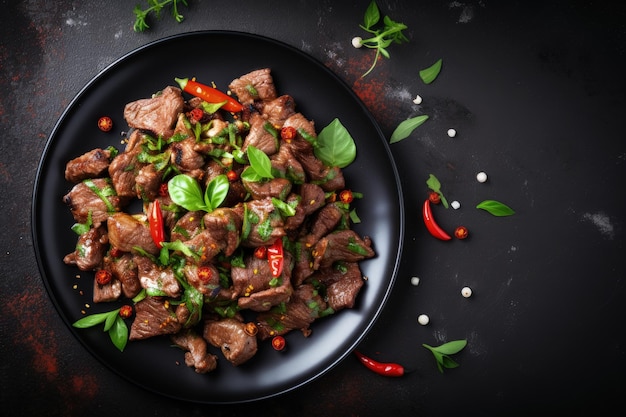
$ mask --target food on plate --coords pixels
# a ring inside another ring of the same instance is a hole
[[[65,167],[65,178],[74,185],[63,198],[76,222],[72,229],[79,235],[75,250],[64,257],[64,263],[94,273],[93,298],[95,303],[113,302],[123,304],[124,316],[103,312],[82,318],[80,328],[104,323],[118,349],[123,350],[127,342],[165,336],[185,351],[185,363],[201,374],[216,369],[218,354],[236,367],[252,359],[262,342],[298,329],[308,337],[313,321],[353,306],[365,281],[358,262],[376,256],[370,238],[352,230],[351,203],[361,194],[348,189],[341,169],[355,157],[351,146],[338,146],[349,154],[332,155],[332,148],[317,152],[330,140],[317,133],[314,123],[298,111],[292,96],[277,94],[270,69],[259,69],[234,79],[229,86],[234,96],[227,99],[211,90],[190,98],[179,87],[167,86],[155,95],[126,104],[123,115],[129,127],[123,150],[98,148],[70,160]],[[341,141],[352,140],[336,118],[328,134],[342,130]],[[182,88],[197,84],[195,80],[177,79]],[[125,320],[135,310],[129,332]]]

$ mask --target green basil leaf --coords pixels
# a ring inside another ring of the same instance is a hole
[[[448,356],[447,355],[443,355],[441,362],[441,364],[443,368],[447,368],[449,369],[458,367],[459,365],[458,363]]]
[[[212,179],[209,183],[206,189],[204,199],[206,205],[211,211],[216,209],[223,202],[226,197],[228,193],[230,184],[228,180],[227,176],[222,174]]]
[[[419,74],[422,80],[425,84],[429,84],[433,82],[437,77],[441,71],[442,63],[442,59],[438,59],[434,64],[429,67],[419,71]]]
[[[280,211],[283,216],[289,217],[294,216],[296,212],[294,207],[293,207],[287,203],[277,198],[272,197],[271,201],[274,206],[275,207]]]
[[[104,328],[103,330],[106,332],[110,330],[114,323],[117,317],[119,317],[119,313],[120,309],[116,309],[118,310],[111,311],[106,319],[105,323]]]
[[[123,319],[118,315],[117,315],[115,320],[112,326],[109,330],[109,335],[111,340],[118,350],[123,351],[128,341],[128,337],[129,331],[127,326]]]
[[[248,158],[250,165],[259,176],[270,179],[274,178],[271,171],[271,162],[266,153],[251,145],[247,147],[247,151]]]
[[[450,355],[455,354],[462,350],[467,344],[467,340],[454,340],[456,341],[451,341],[434,348],[433,349],[442,354],[446,355]]]
[[[318,147],[314,149],[315,156],[319,159],[326,165],[332,167],[336,166],[340,168],[344,168],[354,161],[356,157],[356,146],[354,141],[349,132],[336,117],[331,123],[322,129],[317,138]]]
[[[172,250],[179,251],[186,256],[196,258],[194,259],[199,259],[199,256],[180,240],[177,240],[173,242],[162,242],[163,247]]]
[[[429,116],[425,115],[421,115],[405,120],[399,124],[392,134],[390,140],[390,144],[395,143],[400,141],[408,137],[413,131],[427,120],[428,120]]]
[[[497,217],[509,216],[515,214],[514,210],[508,206],[498,201],[494,200],[484,200],[475,207],[478,209],[482,209]]]
[[[174,203],[190,211],[206,210],[206,207],[201,188],[197,181],[193,178],[184,174],[178,174],[168,181],[168,189],[170,197]]]
[[[105,322],[110,313],[106,312],[104,313],[98,313],[83,317],[72,324],[73,327],[80,328],[88,328]]]
[[[372,0],[368,6],[365,13],[364,18],[364,28],[369,29],[377,23],[380,19],[380,12],[375,0]]]
[[[259,182],[263,180],[264,178],[256,172],[252,166],[247,166],[241,174],[241,179],[246,182]]]

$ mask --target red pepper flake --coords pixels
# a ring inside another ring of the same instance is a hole
[[[344,190],[340,192],[339,197],[339,198],[342,203],[349,204],[353,201],[353,193],[350,191],[352,190]]]
[[[212,277],[213,273],[212,269],[210,267],[206,266],[202,266],[198,268],[198,278],[204,283],[206,283],[210,281]]]
[[[120,308],[119,315],[121,317],[124,319],[130,318],[132,316],[133,312],[133,307],[129,305],[125,305]]]
[[[95,275],[96,282],[101,286],[106,285],[110,283],[112,279],[112,275],[110,271],[104,270],[98,270]]]
[[[280,133],[281,139],[285,140],[287,142],[291,142],[294,138],[295,140],[297,132],[296,129],[292,126],[285,126],[281,128]]]
[[[264,246],[259,246],[261,247],[257,247],[254,251],[254,256],[258,259],[265,259],[267,255],[267,248]]]
[[[227,177],[229,181],[236,181],[239,177],[239,176],[237,172],[233,170],[229,170],[226,174]]]
[[[273,348],[278,351],[283,351],[286,346],[286,342],[283,336],[278,335],[273,338],[271,343]]]
[[[464,226],[460,226],[456,228],[454,232],[455,237],[459,239],[463,239],[467,238],[469,234],[468,229]]]
[[[113,126],[113,122],[111,118],[107,116],[102,116],[104,117],[100,117],[97,124],[99,129],[104,132],[107,132],[111,130]]]

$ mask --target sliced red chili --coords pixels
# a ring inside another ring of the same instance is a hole
[[[435,204],[439,204],[441,201],[441,197],[438,193],[434,191],[430,191],[428,197],[431,203]]]
[[[133,313],[133,307],[129,305],[125,305],[121,307],[119,312],[119,316],[125,319],[131,317]]]
[[[277,277],[281,275],[283,267],[284,260],[283,253],[283,246],[282,239],[276,239],[274,243],[267,248],[268,260],[271,272],[273,277]]]
[[[106,285],[110,283],[112,279],[112,275],[110,271],[104,270],[98,270],[95,275],[96,282],[101,286]]]
[[[454,232],[455,237],[459,239],[463,239],[467,238],[469,234],[468,229],[464,226],[460,226],[456,228]]]
[[[258,332],[258,328],[255,323],[251,322],[249,322],[245,324],[244,329],[245,333],[249,335],[250,336],[255,336]]]
[[[429,199],[426,199],[423,205],[423,219],[428,231],[435,237],[441,240],[450,240],[451,238],[436,222],[433,217]]]
[[[180,85],[181,89],[188,93],[200,98],[209,103],[217,103],[226,102],[222,107],[225,111],[233,112],[239,112],[243,110],[243,105],[233,98],[226,94],[216,89],[203,84],[199,83],[193,79],[182,79],[176,78],[177,83]]]
[[[165,237],[162,213],[159,200],[155,199],[152,203],[151,209],[149,215],[149,224],[151,236],[156,246],[160,249],[164,246],[161,244],[165,241]]]
[[[292,126],[285,126],[281,128],[280,133],[281,139],[286,140],[284,141],[289,142],[296,138],[297,133],[296,129]]]
[[[229,181],[236,181],[239,177],[239,176],[237,172],[233,170],[229,170],[226,174],[227,177]]]
[[[274,349],[278,351],[282,351],[286,346],[286,341],[284,337],[279,335],[272,338],[272,346]]]
[[[404,375],[405,371],[403,366],[399,364],[395,363],[384,363],[376,361],[364,355],[357,351],[354,351],[355,355],[359,358],[360,362],[366,366],[369,369],[378,374],[391,377],[399,377]]]
[[[111,130],[113,126],[113,122],[111,118],[107,116],[102,116],[104,117],[100,117],[97,124],[99,129],[102,131],[107,132]]]
[[[198,108],[194,108],[189,113],[191,118],[197,122],[201,121],[204,116],[204,112],[202,109]]]
[[[199,280],[203,282],[204,283],[206,283],[210,281],[213,275],[213,271],[210,267],[206,266],[200,266],[198,269],[197,273]]]
[[[342,202],[346,204],[350,204],[352,202],[354,198],[353,194],[351,190],[344,190],[340,192],[339,196],[339,200]]]

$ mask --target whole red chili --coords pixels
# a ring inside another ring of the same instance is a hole
[[[152,203],[152,206],[149,215],[149,224],[151,236],[156,246],[160,249],[164,246],[161,244],[165,241],[165,237],[162,214],[159,200],[155,199]]]
[[[296,130],[293,126],[285,126],[281,128],[280,133],[281,139],[282,139],[288,142],[296,138],[297,131]]]
[[[429,199],[426,199],[423,205],[423,219],[428,231],[435,237],[441,240],[450,240],[451,238],[435,221],[432,215],[432,213]]]
[[[106,285],[110,283],[112,279],[112,275],[110,271],[104,270],[98,270],[95,275],[96,282],[100,285]]]
[[[441,199],[440,194],[434,191],[430,191],[428,197],[431,203],[435,204],[439,204],[441,201]]]
[[[237,172],[233,170],[229,170],[226,174],[227,177],[229,181],[236,181],[239,177],[239,176]]]
[[[200,266],[197,271],[198,279],[204,283],[206,283],[210,281],[213,275],[213,271],[210,267],[206,266]]]
[[[350,204],[352,202],[354,198],[353,194],[351,190],[344,190],[340,192],[339,196],[339,200],[342,202],[346,204]]]
[[[236,100],[228,95],[212,87],[199,83],[194,79],[189,79],[187,78],[183,79],[175,78],[181,89],[188,93],[200,98],[209,103],[217,103],[226,102],[222,107],[225,111],[234,112],[239,112],[243,110],[244,106]]]
[[[283,336],[278,335],[278,336],[273,337],[273,338],[271,343],[273,348],[278,351],[282,351],[286,346],[286,341]]]
[[[119,316],[125,319],[131,317],[133,312],[133,307],[129,305],[125,305],[121,307],[119,312]]]
[[[403,366],[399,364],[395,363],[382,363],[374,360],[364,355],[357,351],[354,351],[355,355],[359,358],[360,362],[366,366],[369,369],[376,373],[384,376],[395,377],[399,377],[404,375],[405,371]]]
[[[104,117],[100,117],[97,124],[99,129],[104,132],[107,132],[111,130],[113,126],[113,123],[111,118],[107,116],[102,116]]]
[[[254,256],[258,259],[265,259],[267,256],[267,249],[265,246],[261,246],[254,249]]]
[[[459,239],[463,239],[467,238],[469,234],[468,229],[464,226],[460,226],[456,228],[454,232],[455,237]]]

